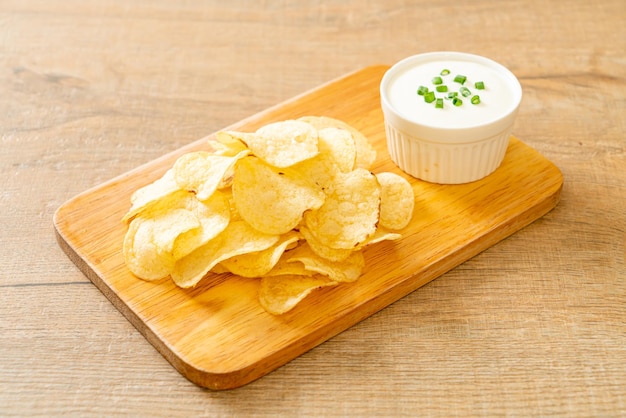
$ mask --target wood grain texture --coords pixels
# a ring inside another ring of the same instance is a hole
[[[0,2],[0,259],[0,416],[148,416],[155,417],[192,416],[378,416],[401,417],[513,416],[610,417],[626,415],[626,118],[626,29],[624,0],[549,2],[537,0],[477,0],[451,3],[426,0],[259,1],[75,0],[4,0]],[[378,64],[389,65],[416,52],[458,50],[487,56],[508,66],[520,79],[524,95],[513,134],[559,167],[565,180],[558,206],[543,217],[424,286],[267,375],[233,391],[206,391],[182,377],[66,256],[55,240],[52,215],[62,204],[78,194],[350,71]]]
[[[54,222],[59,242],[67,254],[111,301],[182,374],[195,383],[213,389],[231,389],[257,379],[408,294],[544,215],[558,203],[563,180],[560,170],[533,149],[512,138],[503,163],[492,175],[473,183],[451,186],[432,184],[404,175],[412,184],[416,198],[415,214],[399,242],[376,244],[365,251],[366,269],[357,282],[315,292],[293,310],[281,316],[268,315],[258,303],[258,280],[229,275],[209,274],[194,289],[180,289],[170,280],[156,284],[136,279],[125,266],[121,249],[126,226],[119,221],[129,209],[131,193],[164,173],[183,152],[208,150],[207,137],[82,194],[63,204],[55,214]],[[310,115],[328,116],[345,121],[365,134],[377,151],[378,157],[372,168],[373,172],[391,171],[403,174],[391,161],[386,149],[385,133],[378,89],[387,66],[377,66],[363,69],[227,128],[250,132],[267,123]],[[337,96],[347,99],[337,103]]]

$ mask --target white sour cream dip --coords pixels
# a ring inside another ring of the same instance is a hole
[[[401,61],[385,74],[381,92],[382,100],[406,123],[412,123],[431,128],[456,130],[479,127],[490,124],[508,115],[517,108],[521,99],[521,87],[517,79],[509,70],[497,63],[486,58],[464,53],[434,53],[424,54]],[[455,106],[450,99],[443,99],[444,108],[436,108],[434,103],[426,103],[423,96],[416,93],[420,86],[425,86],[439,98],[447,97],[449,92],[458,92],[461,87],[467,87],[472,94],[468,97],[458,96],[464,103],[460,106]],[[437,76],[441,77],[444,85],[448,86],[448,92],[436,92],[436,86],[431,80]],[[453,81],[456,75],[462,75],[467,78],[464,84]],[[480,96],[480,103],[475,105],[470,102],[473,95]],[[476,82],[483,82],[485,87],[482,91],[474,86]],[[450,71],[448,75],[439,74],[445,69]]]

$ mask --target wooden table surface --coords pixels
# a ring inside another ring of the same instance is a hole
[[[443,416],[623,416],[626,412],[626,128],[626,3],[622,0],[436,2],[432,1],[206,1],[4,0],[0,2],[0,219],[3,233],[0,254],[0,416]],[[521,83],[525,94],[513,134],[561,168],[564,184],[559,205],[544,217],[383,310],[269,374],[241,388],[225,391],[204,390],[182,377],[75,266],[56,243],[52,220],[55,210],[73,196],[231,124],[349,72],[375,64],[391,64],[411,54],[437,50],[458,50],[487,56],[511,68]]]

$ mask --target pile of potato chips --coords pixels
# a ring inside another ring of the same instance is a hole
[[[260,278],[259,301],[265,310],[273,314],[281,314],[288,311],[315,289],[357,280],[364,268],[363,248],[380,241],[400,239],[399,231],[411,221],[414,205],[413,189],[403,177],[389,172],[374,174],[368,171],[377,154],[362,134],[342,121],[326,117],[311,116],[298,119],[271,123],[252,133],[228,131],[220,132],[209,142],[215,152],[200,151],[183,154],[160,179],[136,191],[131,198],[131,207],[123,219],[129,226],[122,245],[126,264],[133,274],[144,280],[157,280],[169,277],[181,288],[193,287],[209,273],[231,273],[239,276]]]

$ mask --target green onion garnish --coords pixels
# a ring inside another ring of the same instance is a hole
[[[471,91],[466,87],[461,87],[459,90],[460,93],[465,97],[469,97],[471,95]]]
[[[424,86],[419,86],[418,91],[417,89],[417,94],[422,96],[426,93],[428,92],[428,88]]]
[[[450,75],[450,69],[442,69],[439,76],[432,77],[431,83],[435,86],[435,90],[431,90],[426,86],[420,85],[417,90],[417,94],[424,97],[425,103],[435,103],[435,108],[444,109],[444,100],[450,100],[454,106],[458,107],[463,105],[463,100],[461,97],[467,97],[473,105],[477,105],[481,103],[480,95],[473,95],[470,89],[464,86],[467,80],[467,76],[459,74],[454,77],[454,81],[462,85],[457,91],[449,91],[449,87],[443,84],[443,80],[441,76],[445,76]],[[474,82],[475,89],[480,90],[485,90],[485,85],[483,81]],[[435,94],[437,93],[444,93],[442,94]]]
[[[456,77],[455,75],[454,81],[460,83],[462,85],[464,84],[467,78],[466,76],[462,75],[457,75]]]

